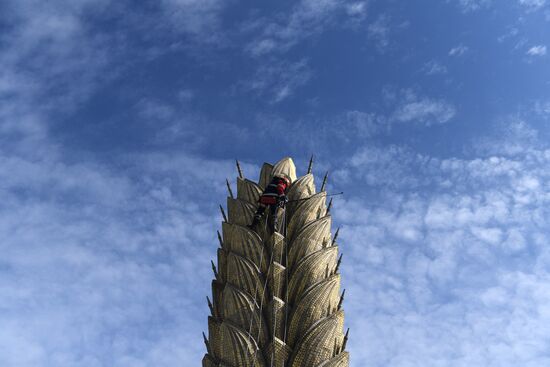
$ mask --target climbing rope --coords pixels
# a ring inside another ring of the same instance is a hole
[[[265,293],[269,277],[269,270],[271,269],[271,265],[273,260],[273,250],[271,252],[269,263],[266,274],[262,292],[261,297],[259,312],[260,316],[260,320],[258,330],[258,334],[255,340],[259,343],[259,338],[261,333],[262,325],[261,320],[263,316],[263,302],[265,297]],[[264,231],[267,232],[267,224],[268,214],[266,214],[266,218],[264,224]],[[253,358],[255,361],[258,350],[257,348],[254,353]],[[249,330],[249,334],[251,333],[252,321],[252,317]],[[257,287],[256,288],[255,294],[254,298],[256,299],[256,295]],[[262,238],[262,245],[264,245],[264,242]],[[260,271],[261,274],[261,268]],[[263,250],[262,253],[263,255]]]
[[[288,252],[289,242],[285,243],[285,250],[284,248],[285,256],[285,267],[286,271],[285,278],[285,317],[284,328],[283,341],[286,345],[287,335],[288,313],[289,306],[288,305],[289,294],[288,290],[289,286],[289,275],[288,258]],[[285,227],[285,241],[286,239],[287,231],[286,224],[286,210],[284,215]]]
[[[274,367],[275,353],[275,340],[276,336],[277,318],[277,312],[274,312],[273,331],[273,345],[272,352],[271,363],[270,367]],[[283,245],[286,251],[287,228],[286,213],[286,208],[287,207],[283,208],[282,219],[281,226],[282,224],[282,232],[284,239]],[[282,266],[283,258],[283,252],[281,252],[279,262]],[[284,332],[286,335],[286,315],[285,320]],[[286,300],[284,305],[286,313],[287,307]],[[284,367],[284,360],[283,362],[283,367]],[[284,277],[286,278],[287,273]],[[286,271],[286,266],[285,269]]]

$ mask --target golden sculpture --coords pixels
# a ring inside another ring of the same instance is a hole
[[[330,207],[326,205],[325,178],[320,192],[316,193],[310,162],[308,173],[298,179],[292,158],[286,158],[273,165],[264,162],[258,183],[244,178],[240,166],[237,181],[237,195],[235,199],[228,182],[227,216],[221,207],[224,219],[218,252],[218,267],[212,263],[215,276],[212,285],[213,300],[208,299],[211,315],[208,319],[208,338],[204,336],[207,352],[203,359],[203,367],[348,367],[350,355],[345,350],[348,335],[343,333],[344,314],[342,308],[343,294],[340,294],[340,282],[337,234],[332,239]],[[267,225],[260,225],[254,231],[246,226],[251,223],[262,192],[273,176],[282,174],[290,178],[292,183],[287,193],[289,201],[285,210],[280,211],[279,232],[270,233]]]

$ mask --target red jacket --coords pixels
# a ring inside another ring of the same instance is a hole
[[[272,181],[267,186],[260,198],[260,203],[266,205],[273,205],[277,203],[279,199],[283,198],[289,185],[287,180],[279,177],[274,177]]]

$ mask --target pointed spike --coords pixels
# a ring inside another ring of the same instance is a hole
[[[337,262],[337,264],[335,268],[335,273],[337,273],[341,264],[342,259],[343,255],[344,254],[340,254],[339,258]]]
[[[238,160],[236,160],[236,164],[239,176],[242,180],[243,177],[244,179],[243,174],[240,164]]]
[[[333,198],[331,198],[328,205],[326,212],[326,214],[329,214],[333,203]]]
[[[340,310],[342,306],[343,300],[344,302],[345,294],[346,290],[344,289],[339,301],[337,309]]]
[[[314,155],[312,154],[309,162],[308,169],[307,173],[310,174],[312,173],[313,164],[314,160]]]
[[[234,199],[234,196],[232,191],[231,186],[228,179],[226,179],[226,183],[228,190],[229,193],[231,198]]]
[[[209,342],[204,332],[202,332],[203,338],[204,343],[207,349],[208,354],[211,355],[212,355],[210,348]]]
[[[217,235],[220,245],[220,247],[223,247],[223,240],[221,235],[219,231],[217,231]]]
[[[211,259],[211,263],[212,269],[214,273],[216,279],[218,278],[218,274],[217,269],[213,261]]]
[[[212,316],[215,316],[214,308],[212,303],[208,296],[206,297],[208,305],[208,306],[211,312]]]
[[[222,206],[223,205],[219,205],[219,207],[221,211],[224,221],[224,222],[228,222],[228,220],[224,210]]]
[[[329,172],[327,171],[325,174],[320,191],[321,192],[325,191],[327,181]]]
[[[340,228],[341,227],[338,227],[334,237],[332,241],[332,242],[331,246],[335,246],[333,245],[335,244],[339,234]]]
[[[343,343],[342,346],[341,351],[344,351],[346,347],[349,336],[349,333],[350,329],[348,328],[344,337]]]

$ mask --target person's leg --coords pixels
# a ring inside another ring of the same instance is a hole
[[[278,205],[274,204],[275,205],[270,205],[271,223],[271,231],[272,233],[279,230],[278,229]]]
[[[266,207],[265,205],[261,204],[259,204],[259,206],[254,216],[253,221],[250,225],[249,227],[254,227],[258,225],[265,211]]]

